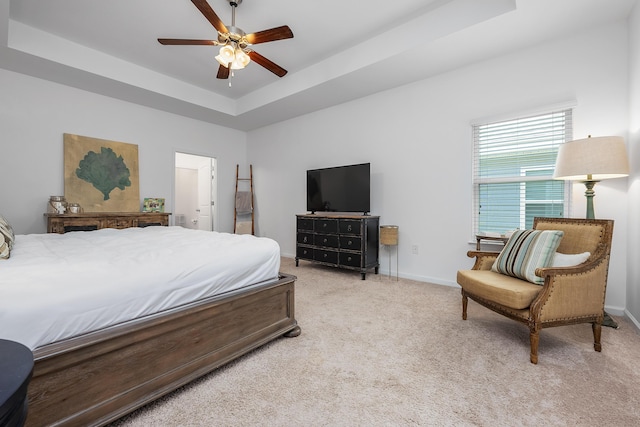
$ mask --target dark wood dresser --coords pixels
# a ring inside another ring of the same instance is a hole
[[[299,214],[296,220],[296,266],[300,265],[298,260],[304,260],[341,268],[359,271],[365,281],[367,271],[373,269],[378,275],[379,263],[379,216],[359,215]]]
[[[92,213],[60,214],[46,213],[47,223],[47,232],[61,234],[71,231],[88,231],[106,228],[113,228],[120,229],[132,227],[161,226],[168,226],[170,213],[148,212],[114,212],[110,213],[102,212],[90,212]]]

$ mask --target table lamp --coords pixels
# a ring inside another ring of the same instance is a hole
[[[605,179],[625,177],[629,175],[629,168],[626,149],[623,138],[616,136],[594,137],[589,136],[588,138],[576,140],[565,143],[560,146],[555,166],[554,179],[582,181],[586,187],[585,195],[587,199],[586,219],[595,219],[593,203],[594,192],[593,188],[596,182]]]

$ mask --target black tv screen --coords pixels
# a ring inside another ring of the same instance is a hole
[[[307,170],[307,210],[313,213],[317,211],[328,212],[360,212],[366,215],[370,210],[370,163],[359,164],[311,170]]]

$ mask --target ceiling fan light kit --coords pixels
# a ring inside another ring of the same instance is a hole
[[[250,58],[235,42],[231,42],[221,47],[219,54],[215,58],[219,64],[225,67],[235,70],[244,68],[250,63]]]
[[[176,39],[158,38],[158,42],[164,45],[201,45],[220,46],[219,54],[214,57],[219,64],[217,79],[229,79],[230,70],[244,69],[252,60],[263,67],[280,77],[286,75],[288,71],[251,49],[251,45],[284,39],[293,38],[293,34],[290,28],[286,25],[254,33],[247,34],[241,29],[235,26],[235,9],[243,0],[228,0],[232,10],[232,24],[227,27],[208,4],[206,0],[191,0],[204,16],[214,27],[218,33],[217,40]]]

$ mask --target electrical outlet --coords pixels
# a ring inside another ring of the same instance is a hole
[[[412,254],[416,254],[415,255],[419,254],[419,246],[417,245],[412,245],[411,248]]]

